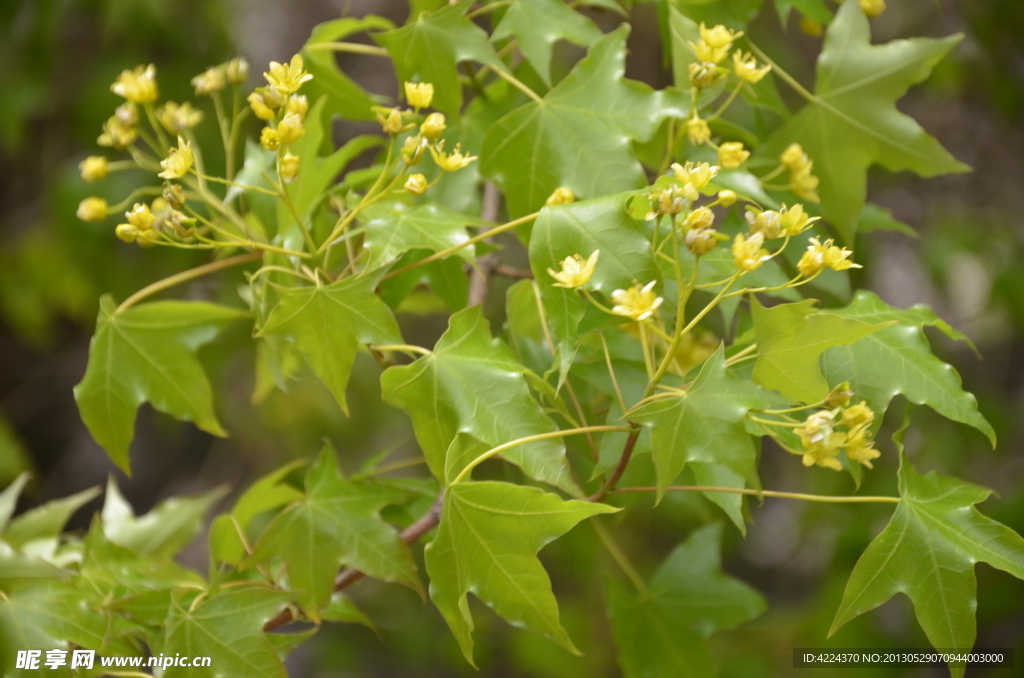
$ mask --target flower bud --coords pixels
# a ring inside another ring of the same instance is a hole
[[[107,201],[101,198],[95,197],[89,197],[82,201],[79,206],[77,212],[77,217],[81,220],[87,222],[96,222],[104,220],[107,215]]]
[[[155,218],[147,205],[143,203],[135,203],[132,210],[126,212],[126,217],[129,223],[140,231],[146,231],[153,227]]]
[[[115,235],[121,240],[127,243],[131,243],[135,241],[139,234],[138,228],[130,224],[122,223],[117,226],[115,230]]]
[[[445,121],[445,116],[441,113],[431,113],[420,126],[420,134],[427,139],[431,141],[437,140],[446,128]]]
[[[284,145],[292,143],[298,140],[305,132],[303,126],[301,117],[296,113],[288,113],[284,117],[278,124],[276,131],[279,145]]]
[[[718,192],[718,203],[723,207],[729,207],[736,203],[737,198],[737,194],[731,190],[725,189]]]
[[[812,37],[821,37],[824,32],[824,26],[818,21],[806,16],[801,16],[798,24],[801,31],[805,34]]]
[[[300,157],[286,152],[281,159],[280,168],[281,177],[285,183],[292,183],[298,175],[300,166]]]
[[[304,95],[293,94],[288,99],[286,106],[286,112],[289,114],[296,114],[300,119],[304,121],[308,110],[308,98]]]
[[[379,112],[377,117],[385,133],[391,135],[396,135],[402,130],[402,117],[399,107],[394,107],[386,119]]]
[[[202,73],[192,78],[191,83],[194,88],[197,96],[210,95],[221,91],[226,87],[227,83],[224,68],[219,67],[211,67]]]
[[[720,145],[719,150],[719,164],[723,167],[729,169],[734,169],[738,167],[749,158],[750,153],[744,149],[743,143],[739,142],[725,142]]]
[[[406,165],[411,166],[419,164],[421,161],[428,144],[427,140],[419,136],[410,136],[405,139],[402,150],[402,156]]]
[[[102,156],[89,156],[79,164],[81,178],[88,183],[103,179],[108,175],[108,161],[106,157]]]
[[[417,173],[409,176],[403,188],[408,192],[414,195],[419,196],[423,195],[427,188],[428,183],[425,176],[421,173]]]
[[[707,254],[716,248],[718,244],[718,240],[710,229],[702,228],[699,228],[688,231],[685,237],[685,241],[688,248],[694,255],[699,256]]]
[[[256,117],[262,120],[268,121],[274,118],[274,110],[266,104],[265,98],[261,93],[254,91],[248,96],[247,100]]]
[[[226,76],[231,83],[237,85],[244,83],[248,77],[249,69],[249,65],[246,59],[242,57],[236,57],[227,63],[225,70]]]
[[[699,89],[704,89],[709,87],[714,84],[718,77],[717,67],[715,63],[707,62],[694,62],[689,65],[689,79],[691,84]]]
[[[850,382],[846,381],[836,386],[825,399],[825,406],[832,409],[846,405],[853,396],[853,392],[850,388]]]
[[[714,213],[707,207],[699,207],[689,213],[682,224],[689,229],[706,229],[711,227],[714,222]]]
[[[137,106],[132,102],[127,102],[118,106],[115,110],[114,116],[119,124],[128,127],[133,127],[138,124],[139,118]]]
[[[687,131],[689,140],[692,145],[701,145],[710,140],[711,133],[710,129],[706,121],[698,117],[694,117],[687,121]]]
[[[275,151],[281,147],[282,143],[276,130],[270,127],[266,127],[261,130],[260,141],[261,145],[267,150]]]
[[[546,200],[544,205],[553,206],[569,204],[575,201],[576,197],[573,191],[569,188],[564,186],[559,186]]]
[[[414,107],[417,111],[430,106],[434,92],[434,86],[430,83],[420,83],[404,82],[404,89],[406,98],[410,106]]]
[[[163,198],[173,209],[182,209],[186,203],[186,199],[184,191],[180,185],[174,184],[166,183],[162,193]],[[156,204],[154,200],[154,205]]]
[[[124,70],[118,77],[115,83],[111,85],[111,91],[133,103],[145,104],[155,102],[158,97],[158,90],[155,78],[156,68],[151,64],[147,66],[140,65],[133,70]]]
[[[769,210],[758,213],[749,210],[746,214],[747,220],[753,233],[761,233],[765,240],[770,240],[779,236],[782,229],[779,213],[773,210]]]
[[[859,3],[865,15],[869,17],[876,17],[882,14],[886,8],[886,0],[859,0]]]

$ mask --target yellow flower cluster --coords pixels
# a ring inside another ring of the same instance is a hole
[[[807,467],[815,465],[841,471],[843,467],[838,457],[840,451],[845,450],[848,461],[859,463],[868,468],[873,468],[871,461],[881,455],[874,447],[870,428],[875,416],[864,400],[856,405],[814,412],[794,431],[801,442],[802,449],[796,453],[802,454],[802,463]],[[846,431],[836,431],[840,425]]]
[[[787,147],[780,157],[781,164],[790,171],[790,183],[789,187],[798,197],[809,202],[819,203],[820,199],[817,193],[819,178],[812,174],[813,162],[807,155],[799,144],[794,143]]]
[[[809,238],[810,245],[797,264],[798,271],[805,277],[814,277],[826,268],[830,268],[837,271],[846,270],[852,268],[862,268],[859,264],[852,262],[849,258],[853,253],[849,250],[834,245],[833,240],[829,239],[822,243],[816,238]]]

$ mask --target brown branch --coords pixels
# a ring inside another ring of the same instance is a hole
[[[602,488],[586,499],[591,502],[596,502],[601,500],[610,492],[614,489],[624,473],[631,459],[635,447],[642,429],[637,428],[634,432],[630,433],[624,445],[623,452],[617,465],[607,482]],[[632,421],[630,424],[636,426]]]
[[[503,264],[499,264],[492,270],[498,275],[514,279],[532,279],[534,276],[531,270],[517,268]]]
[[[468,306],[483,305],[486,301],[488,290],[488,279],[498,262],[494,254],[487,254],[477,260],[477,268],[470,273],[470,286],[468,298]],[[496,221],[500,204],[500,193],[493,182],[487,182],[484,186],[481,213],[482,219],[489,222]]]
[[[439,496],[428,512],[407,528],[401,534],[401,539],[407,544],[411,544],[417,541],[438,525],[440,519],[442,506],[442,497]],[[361,571],[348,569],[340,572],[336,578],[333,591],[337,592],[346,588],[365,576]],[[269,632],[293,620],[293,615],[291,609],[285,609],[278,615],[266,623],[263,628],[264,632]]]

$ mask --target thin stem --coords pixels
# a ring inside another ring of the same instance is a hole
[[[230,123],[228,119],[220,96],[220,92],[213,92],[211,97],[213,101],[216,115],[224,149],[226,168],[232,163],[229,159],[230,155]],[[226,171],[226,175],[232,173]]]
[[[598,330],[598,334],[601,340],[606,364],[621,410],[625,413],[627,409],[613,366],[608,346],[602,331]]]
[[[495,10],[499,8],[511,5],[513,0],[498,0],[498,1],[484,6],[466,14],[466,18],[471,20],[477,17]]]
[[[289,274],[312,283],[316,282],[314,279],[302,272],[279,266],[268,265],[260,268],[249,278],[250,282],[253,282],[265,273],[270,272],[279,272]]]
[[[716,119],[727,110],[736,97],[741,91],[745,83],[745,80],[740,79],[728,98],[707,120],[712,121]]]
[[[735,354],[725,361],[726,367],[741,361],[739,359],[740,359],[757,350],[757,344],[753,343]]]
[[[317,51],[321,50],[328,51],[364,54],[383,57],[389,57],[387,49],[378,46],[347,42],[326,42],[305,46],[304,50]]]
[[[609,553],[633,584],[642,599],[646,599],[648,595],[647,587],[643,579],[614,539],[599,518],[595,516],[590,523]]]
[[[204,174],[194,169],[191,171],[202,179],[235,187],[245,190],[251,190],[275,197],[279,197],[278,193],[261,187],[235,183],[234,181]]]
[[[414,457],[414,458],[397,461],[389,464],[379,466],[364,475],[369,476],[373,476],[424,464],[426,463],[425,457]]]
[[[484,461],[505,451],[521,445],[548,439],[563,437],[590,432],[609,432],[613,431],[626,432],[636,431],[630,426],[598,425],[594,426],[553,431],[517,439],[490,449],[473,460],[456,476],[451,485],[457,484],[467,477],[475,467]]]
[[[653,363],[650,351],[650,343],[648,338],[646,325],[642,322],[637,322],[646,373],[649,379],[654,382],[655,369]]]
[[[419,267],[441,259],[476,243],[503,232],[507,231],[536,219],[540,212],[537,212],[485,231],[463,242],[431,255],[385,275],[381,280],[387,280]]]
[[[753,415],[748,414],[747,418],[755,422],[768,425],[795,428],[802,426],[803,422],[788,422],[761,418]]]
[[[494,71],[498,76],[507,81],[537,103],[541,103],[543,100],[539,95],[513,75],[500,68],[495,68]]]
[[[146,286],[129,297],[115,310],[115,314],[122,312],[143,299],[151,295],[179,284],[220,270],[262,259],[262,253],[249,253],[228,258],[184,271]]]
[[[401,344],[396,344],[392,345],[372,345],[371,348],[378,351],[399,351],[411,353],[428,356],[432,355],[432,351],[423,347],[413,345]]]
[[[825,503],[900,503],[901,499],[897,497],[881,496],[833,496],[763,490],[758,491],[753,489],[709,486],[669,486],[666,491],[726,492],[751,496],[785,498]],[[650,492],[658,492],[658,487],[633,487],[612,491],[616,494]]]
[[[613,491],[627,468],[630,461],[641,431],[641,428],[632,428],[628,436],[618,463],[612,474],[603,487],[588,498],[588,501],[594,502],[599,501]]]
[[[367,202],[380,187],[391,169],[391,163],[396,143],[396,139],[393,135],[390,140],[383,169],[374,183],[360,201],[350,212],[340,219],[330,235],[316,252],[318,254],[325,250],[333,244],[337,237],[344,233],[347,228],[359,213],[367,206],[372,203]]]
[[[794,78],[767,56],[764,52],[748,39],[748,43],[754,53],[764,62],[772,67],[772,71],[778,75],[788,84],[809,102],[814,103],[818,103],[818,97],[810,92],[805,88]]]
[[[617,317],[623,317],[599,302],[586,288],[582,287],[579,288],[587,299],[598,309],[607,314]]]
[[[283,199],[291,214],[300,230],[307,247],[310,253],[317,253],[318,251],[310,233],[289,194],[285,183],[282,180],[279,186],[279,194]],[[280,167],[278,170],[280,179]]]

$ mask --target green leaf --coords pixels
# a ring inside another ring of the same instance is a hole
[[[593,198],[647,185],[645,175],[631,148],[632,139],[643,141],[652,136],[661,120],[667,116],[684,117],[688,105],[678,91],[656,92],[643,83],[623,79],[626,36],[630,30],[625,25],[596,42],[568,76],[547,93],[540,102],[532,101],[504,116],[487,133],[481,153],[481,172],[495,181],[505,194],[510,215],[515,218],[539,209],[557,187],[566,186],[580,198]]]
[[[543,208],[533,227],[529,247],[531,266],[539,286],[549,324],[557,341],[561,375],[564,380],[576,351],[579,324],[585,314],[586,304],[578,291],[551,286],[554,281],[546,271],[562,269],[559,262],[577,253],[585,259],[598,249],[600,253],[594,274],[586,287],[610,295],[613,290],[629,288],[635,279],[646,283],[660,278],[650,244],[639,225],[627,212],[626,203],[631,194],[623,193],[567,205]]]
[[[15,480],[19,475],[31,467],[27,450],[7,420],[0,416],[0,483],[6,483]],[[4,520],[0,519],[0,531]]]
[[[822,0],[775,0],[775,6],[784,27],[787,23],[791,8],[795,8],[805,16],[826,25],[832,21],[833,17],[833,13],[827,8]]]
[[[865,233],[882,230],[897,232],[916,239],[921,237],[910,225],[893,218],[891,211],[873,204],[866,203],[857,222],[857,233]]]
[[[370,251],[370,259],[366,267],[373,268],[390,263],[406,252],[416,249],[421,249],[436,252],[464,243],[469,239],[465,225],[478,223],[477,219],[468,217],[435,204],[424,204],[413,207],[395,202],[388,212],[373,219],[365,224],[366,234],[364,244]],[[460,249],[458,254],[469,263],[475,262],[475,248],[471,245]]]
[[[333,449],[326,447],[308,470],[305,482],[306,496],[275,517],[261,537],[247,563],[260,563],[279,557],[287,567],[289,584],[301,609],[313,620],[319,620],[319,608],[325,606],[331,598],[334,578],[342,564],[380,580],[401,583],[423,594],[410,552],[395,530],[379,516],[383,506],[399,503],[407,498],[406,494],[372,481],[350,481],[341,476]]]
[[[818,63],[815,95],[804,108],[770,138],[763,148],[763,154],[775,160],[790,143],[798,142],[815,164],[814,173],[821,179],[820,192],[825,219],[835,226],[846,242],[852,242],[858,218],[865,204],[867,168],[876,162],[891,171],[911,170],[925,177],[946,173],[967,171],[968,167],[954,158],[913,119],[897,110],[895,103],[910,87],[926,79],[934,66],[961,40],[962,34],[941,39],[919,38],[893,41],[884,45],[870,45],[870,25],[858,2],[844,2],[828,29]]]
[[[729,374],[725,366],[724,347],[720,346],[714,355],[705,362],[695,382],[681,396],[652,401],[633,411],[629,416],[630,420],[653,427],[652,456],[658,477],[658,502],[689,460],[720,465],[743,477],[752,486],[759,489],[760,483],[757,474],[757,452],[750,434],[746,432],[744,421],[748,410],[756,408],[766,408],[778,402],[777,398],[754,383]]]
[[[580,46],[587,47],[602,37],[601,31],[587,18],[569,7],[561,0],[516,0],[507,10],[500,22],[494,29],[491,39],[496,41],[513,35],[518,41],[518,47],[524,57],[547,85],[551,86],[550,72],[553,46],[558,40],[564,39]]]
[[[598,514],[619,510],[606,505],[575,500],[566,501],[536,488],[489,481],[459,483],[448,488],[436,538],[426,548],[425,555],[431,598],[446,620],[468,661],[474,665],[472,632],[475,627],[467,599],[470,592],[510,623],[544,635],[575,654],[580,654],[560,624],[558,609],[547,574],[536,555],[543,546],[564,534],[582,520]]]
[[[377,632],[377,628],[373,621],[347,597],[339,592],[333,594],[328,605],[323,611],[321,617],[323,621],[360,624]]]
[[[888,306],[870,291],[859,291],[849,306],[832,311],[835,315],[871,323],[888,322],[895,323],[850,346],[830,349],[824,354],[823,371],[830,385],[849,380],[857,398],[866,400],[869,406],[880,415],[886,411],[892,398],[899,393],[915,404],[926,404],[945,417],[974,427],[987,436],[994,447],[996,441],[995,432],[978,410],[975,396],[963,390],[959,375],[952,367],[935,357],[922,330],[925,325],[936,327],[954,339],[965,338],[938,317],[930,307],[922,305],[903,310]]]
[[[902,453],[899,477],[900,502],[889,524],[867,548],[854,568],[829,635],[833,634],[848,621],[884,603],[898,593],[904,593],[912,601],[918,621],[935,648],[973,648],[975,640],[976,583],[974,566],[979,560],[1024,580],[1024,539],[1008,527],[981,514],[974,506],[988,498],[991,490],[954,478],[940,475],[934,471],[924,475],[917,473]],[[965,665],[951,663],[949,668],[955,678],[963,675]]]
[[[18,499],[24,486],[27,482],[30,475],[26,472],[22,472],[17,478],[0,493],[0,535],[2,535],[8,524],[16,509]]]
[[[217,436],[226,436],[214,412],[210,385],[196,356],[197,349],[212,340],[228,322],[244,319],[248,315],[235,309],[202,302],[162,301],[133,306],[118,314],[112,297],[104,296],[101,300],[96,332],[91,341],[89,360],[85,375],[74,391],[82,418],[94,438],[123,471],[130,472],[128,453],[138,406],[147,401],[156,409],[180,419],[194,422],[200,429]]]
[[[64,498],[54,500],[30,510],[11,521],[2,534],[3,540],[16,548],[33,539],[58,537],[67,521],[77,510],[97,496],[101,492],[97,486]]]
[[[761,615],[767,608],[766,601],[756,590],[721,571],[721,526],[709,525],[691,533],[687,540],[675,548],[650,581],[646,595],[639,595],[611,578],[607,580],[608,610],[620,665],[626,678],[651,678],[702,677],[716,675],[717,669],[706,639],[714,632],[739,626]]]
[[[758,349],[758,356],[753,373],[754,380],[765,388],[775,390],[790,399],[807,403],[819,402],[827,396],[829,387],[821,372],[819,364],[822,353],[828,348],[848,345],[885,327],[894,321],[872,325],[862,321],[830,313],[814,312],[815,300],[811,299],[791,304],[782,304],[769,308],[762,306],[755,296],[751,298],[752,314]]]
[[[0,589],[10,591],[29,581],[40,579],[65,578],[69,573],[44,559],[18,551],[3,541],[0,541]]]
[[[438,342],[432,354],[421,358],[409,365],[389,368],[380,377],[384,400],[407,411],[412,418],[416,436],[434,476],[444,483],[447,451],[459,432],[470,435],[490,448],[528,436],[555,431],[556,426],[531,396],[523,374],[525,368],[517,362],[509,347],[493,337],[478,305],[450,316],[448,329]],[[578,492],[571,480],[563,444],[554,438],[516,446],[504,452],[501,457],[519,466],[529,476],[573,493]]]
[[[110,541],[143,556],[168,557],[174,555],[188,544],[200,530],[204,516],[227,492],[227,488],[222,486],[195,497],[173,497],[162,502],[140,518],[136,518],[133,510],[120,492],[112,476],[109,480],[104,506],[101,515],[103,532]]]
[[[282,482],[288,475],[306,463],[301,459],[285,465],[261,478],[251,485],[236,503],[230,514],[217,516],[211,525],[210,534],[211,553],[213,557],[236,566],[240,564],[245,557],[245,545],[239,535],[239,529],[244,534],[252,519],[259,514],[290,504],[303,498],[303,494],[293,486]]]
[[[291,339],[314,373],[329,389],[345,413],[348,414],[345,392],[358,344],[403,344],[399,329],[390,310],[373,292],[380,275],[363,275],[340,279],[332,284],[309,287],[279,288],[280,302],[275,306],[259,334],[277,334]]]
[[[304,93],[314,102],[324,95],[328,97],[325,112],[329,117],[339,116],[347,120],[360,120],[373,121],[375,117],[371,109],[376,102],[365,90],[345,75],[338,66],[335,52],[329,49],[317,48],[316,45],[338,41],[354,34],[372,30],[392,30],[395,24],[383,17],[368,15],[361,18],[341,18],[316,25],[302,50],[306,70],[315,77],[303,87]]]
[[[757,13],[762,4],[763,0],[679,0],[676,4],[679,10],[692,20],[698,23],[703,22],[709,27],[719,24],[723,24],[734,29],[744,30]]]
[[[263,631],[263,625],[278,614],[289,601],[289,594],[260,587],[239,587],[226,589],[196,602],[194,593],[180,592],[173,596],[171,609],[167,619],[164,641],[160,650],[166,656],[182,655],[193,657],[211,657],[211,665],[207,667],[170,667],[164,671],[165,678],[234,678],[240,676],[256,678],[287,678],[287,673],[273,645]]]
[[[505,69],[490,44],[487,33],[464,16],[473,3],[465,0],[427,14],[419,14],[403,27],[373,36],[376,41],[387,49],[393,61],[400,91],[404,82],[426,82],[434,85],[433,107],[454,118],[458,118],[462,103],[462,86],[459,82],[457,64],[466,61],[474,61]]]

